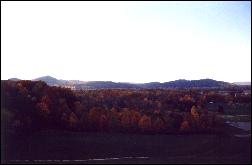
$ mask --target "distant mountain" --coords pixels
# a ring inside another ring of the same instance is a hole
[[[231,84],[227,82],[213,80],[211,79],[201,79],[199,80],[179,80],[167,82],[164,83],[165,88],[166,87],[174,87],[183,88],[187,87],[185,88],[194,87],[226,87],[231,86]]]
[[[22,79],[15,78],[11,78],[7,80],[16,81],[20,81]]]
[[[213,80],[211,79],[192,80],[189,80],[179,79],[181,80],[177,80],[168,82],[161,83],[157,82],[146,83],[144,84],[140,84],[141,87],[146,88],[183,88],[200,87],[226,87],[231,86],[231,84],[226,82]]]
[[[162,88],[163,86],[163,84],[159,82],[152,82],[148,83],[139,84],[137,85],[143,88]]]
[[[68,84],[70,85],[73,84],[83,84],[87,83],[87,81],[73,80],[62,80],[64,81]]]
[[[117,83],[110,81],[90,81],[82,84],[76,84],[75,87],[77,89],[94,89],[107,88],[105,89],[112,88],[138,88],[140,87],[134,84],[126,83]]]
[[[49,76],[42,76],[44,77],[40,77],[32,80],[33,81],[43,81],[49,85],[57,85],[55,86],[59,85],[62,85],[64,82],[57,79],[53,77]]]
[[[251,85],[251,82],[235,82],[232,84],[241,85]]]
[[[104,89],[113,88],[119,88],[124,89],[133,88],[138,89],[145,88],[149,89],[158,88],[182,88],[201,87],[227,87],[232,86],[232,84],[227,82],[213,80],[211,79],[191,80],[187,80],[183,79],[167,82],[162,83],[158,82],[142,83],[138,84],[126,83],[122,83],[120,82],[118,83],[110,81],[90,81],[70,80],[59,80],[50,76],[46,76],[38,78],[32,80],[35,81],[43,81],[52,86],[57,86],[68,87],[70,88],[79,90],[80,89],[101,89],[106,88]]]

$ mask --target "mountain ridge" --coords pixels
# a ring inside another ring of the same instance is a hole
[[[233,84],[240,85],[251,85],[251,82],[233,82]]]
[[[208,78],[196,80],[192,80],[180,79],[172,81],[164,82],[159,82],[137,83],[121,82],[105,81],[92,81],[70,80],[64,80],[55,78],[47,75],[48,76],[44,76],[33,79],[30,81],[43,81],[49,85],[50,86],[57,86],[66,87],[74,89],[101,89],[106,88],[104,89],[117,88],[124,89],[131,88],[135,88],[139,89],[144,88],[150,89],[161,88],[179,88],[210,87],[208,88],[215,87],[229,87],[234,86],[247,85],[248,83],[247,81],[245,84],[241,82],[239,83],[232,83],[210,79]],[[8,80],[17,81],[22,79],[14,78],[10,78],[12,79],[8,79]]]
[[[172,81],[166,82],[161,83],[161,82],[136,83],[121,82],[105,81],[91,81],[71,80],[63,80],[52,77],[47,75],[48,76],[45,76],[33,79],[30,81],[43,81],[49,85],[52,86],[57,86],[68,87],[74,89],[98,89],[107,88],[105,89],[114,88],[151,88],[149,89],[158,88],[182,88],[203,87],[222,87],[235,86],[237,85],[232,83],[221,81],[217,81],[212,79],[206,78],[207,79],[192,80],[180,79]]]

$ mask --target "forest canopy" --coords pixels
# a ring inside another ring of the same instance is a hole
[[[59,87],[49,86],[45,83],[41,81],[11,81],[1,81],[1,105],[2,121],[5,129],[12,130],[16,132],[31,132],[43,129],[56,129],[78,131],[105,131],[151,133],[177,133],[200,132],[212,132],[218,130],[223,123],[217,115],[224,112],[223,103],[232,105],[236,103],[250,103],[251,94],[247,95],[239,91],[235,92],[231,90],[223,93],[217,91],[194,89],[143,89],[139,90],[127,89],[108,89],[71,91],[71,89]],[[218,108],[213,111],[209,111],[207,106],[209,102],[219,104]]]

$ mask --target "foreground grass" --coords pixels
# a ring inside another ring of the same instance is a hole
[[[110,133],[96,133],[92,132],[86,133],[50,130],[38,132],[28,136],[9,136],[5,135],[2,144],[2,162],[7,163],[46,163],[50,162],[59,163],[67,163],[71,162],[78,163],[250,163],[251,161],[251,142],[250,138],[238,138],[231,135],[243,132],[245,132],[235,128],[227,126],[226,130],[230,133],[223,135],[206,134],[182,135],[154,135],[132,134]],[[145,157],[143,158],[135,158],[137,157]],[[109,159],[111,158],[119,158],[117,159]],[[101,159],[108,158],[105,160]]]

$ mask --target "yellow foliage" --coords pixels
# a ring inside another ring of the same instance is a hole
[[[198,114],[197,110],[195,106],[192,106],[191,110],[191,114],[195,120],[198,120],[199,118],[199,112]]]

